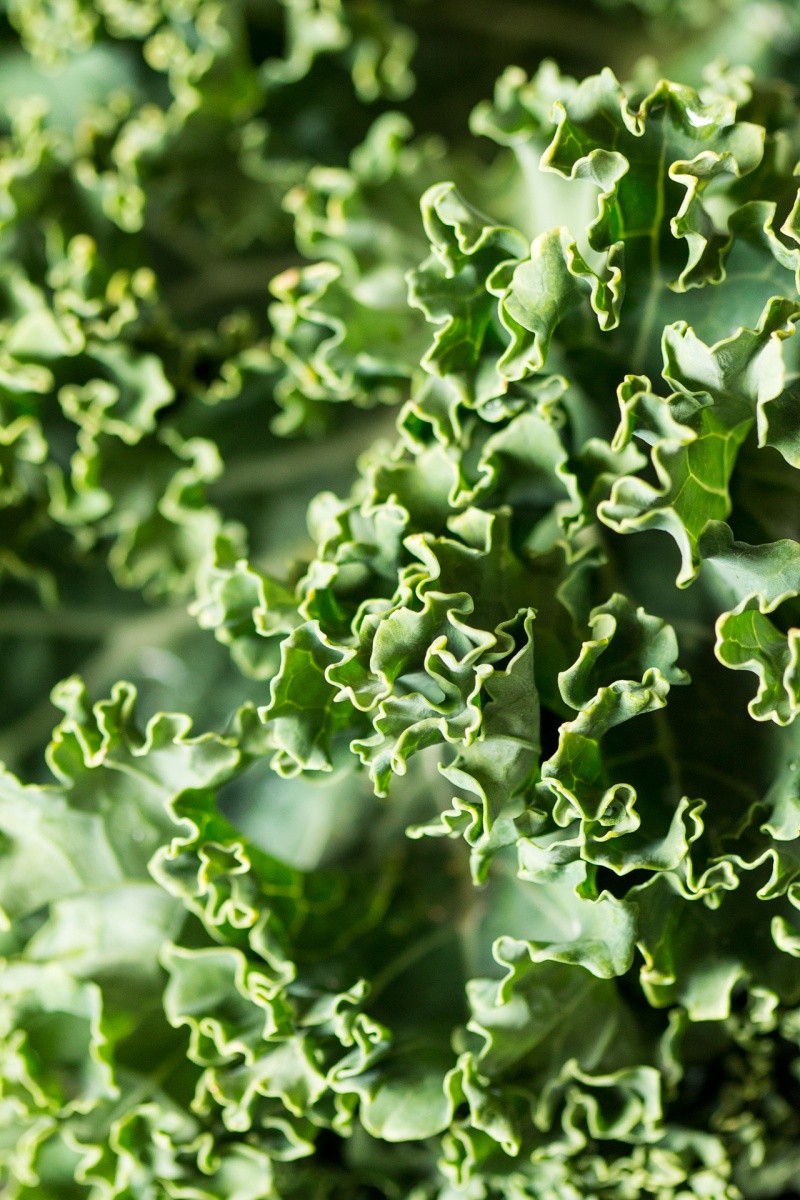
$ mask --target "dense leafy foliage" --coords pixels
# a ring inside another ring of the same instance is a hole
[[[0,551],[4,661],[0,794],[0,1194],[10,1200],[743,1200],[800,1193],[800,516],[796,470],[800,469],[800,104],[777,74],[795,61],[792,5],[755,6],[696,8],[690,30],[681,5],[574,6],[572,76],[552,61],[545,8],[333,0],[7,2],[0,54],[6,137],[0,149]],[[519,30],[525,68],[512,66],[503,21]],[[648,56],[661,39],[670,54],[669,82]],[[740,46],[734,67],[713,55]]]

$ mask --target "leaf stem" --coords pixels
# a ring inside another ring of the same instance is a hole
[[[488,30],[497,41],[512,43],[516,47],[536,46],[585,57],[593,64],[611,65],[618,73],[625,74],[642,55],[653,50],[653,40],[641,29],[641,22],[636,20],[616,21],[588,10],[580,13],[580,20],[566,20],[563,4],[546,0],[529,0],[524,4],[505,0],[438,0],[436,4],[415,11],[414,23],[420,26],[439,28],[445,31],[454,27],[480,35],[485,41]]]
[[[386,965],[371,981],[370,1000],[373,1000],[383,992],[388,985],[439,946],[459,936],[458,928],[452,924],[445,924],[422,937],[407,947]]]
[[[341,471],[354,464],[359,455],[381,436],[394,432],[395,410],[381,410],[378,417],[369,416],[357,421],[353,427],[318,442],[291,443],[276,453],[239,459],[229,465],[221,479],[209,487],[209,496],[212,502],[244,494],[277,492],[311,482],[322,484],[333,468]]]
[[[90,693],[103,693],[140,659],[142,650],[169,642],[181,633],[196,629],[196,623],[185,609],[172,607],[129,619],[119,617],[114,628],[106,627],[104,646],[84,660],[79,669]],[[52,702],[46,696],[0,734],[0,760],[11,768],[23,760],[48,738],[57,720]],[[52,618],[58,614],[42,614]]]
[[[27,637],[46,637],[81,640],[99,640],[106,636],[125,619],[123,613],[104,610],[82,609],[48,609],[14,606],[0,611],[0,636]]]
[[[642,307],[642,318],[632,357],[632,368],[634,373],[639,374],[647,364],[649,343],[655,327],[663,283],[660,248],[661,228],[665,213],[666,134],[664,132],[660,154],[657,181],[656,206],[650,238],[650,278],[645,301]]]

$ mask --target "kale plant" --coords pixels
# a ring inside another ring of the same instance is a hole
[[[0,291],[0,628],[5,664],[0,729],[0,1197],[21,1200],[786,1200],[800,1187],[800,475],[800,101],[790,84],[799,31],[792,3],[677,4],[569,5],[571,53],[547,5],[337,0],[7,0],[0,35]]]

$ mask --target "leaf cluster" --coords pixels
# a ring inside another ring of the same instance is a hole
[[[631,72],[507,68],[470,118],[474,143],[437,112],[434,55],[443,26],[468,58],[471,3],[459,14],[338,0],[17,3],[6,5],[7,138],[0,150],[0,494],[1,634],[8,649],[2,756],[23,766],[0,776],[0,1191],[11,1200],[731,1200],[792,1195],[800,1186],[800,743],[800,514],[797,507],[800,235],[800,109],[792,89],[759,71],[791,60],[790,19],[744,63],[691,78],[691,55],[716,35],[713,9],[681,36],[672,81],[645,59]],[[47,777],[34,764],[50,687],[61,718],[46,748]],[[630,18],[575,12],[619,34]],[[426,105],[433,114],[418,136],[410,118]]]

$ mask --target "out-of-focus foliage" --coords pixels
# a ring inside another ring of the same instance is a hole
[[[0,627],[5,663],[0,778],[0,1193],[11,1200],[775,1200],[800,1193],[800,743],[800,563],[799,462],[800,108],[791,87],[764,74],[792,67],[795,10],[787,4],[594,6],[493,1],[215,0],[8,0],[0,36],[0,93],[7,129],[0,151]],[[673,83],[647,57],[660,45]]]
[[[165,3],[104,5],[11,3],[6,12],[29,56],[9,48],[2,61],[8,130],[2,156],[0,252],[3,276],[3,418],[9,466],[4,472],[4,570],[52,591],[55,581],[44,560],[58,530],[75,537],[84,551],[96,542],[108,544],[118,583],[164,593],[187,591],[214,518],[203,510],[203,489],[222,469],[213,435],[230,417],[213,413],[239,401],[235,435],[247,439],[254,427],[270,429],[273,366],[265,317],[267,286],[282,258],[291,262],[292,227],[283,198],[317,160],[336,164],[352,144],[351,111],[360,99],[401,98],[411,87],[408,59],[414,38],[370,5],[269,5]],[[415,173],[416,161],[398,168],[394,144],[409,133],[399,118],[377,129],[358,159],[365,179]],[[254,54],[259,38],[275,52]],[[427,179],[409,188],[415,202]],[[301,248],[310,249],[299,218]]]
[[[221,529],[279,555],[302,539],[302,511],[319,482],[314,468],[275,486],[290,526],[259,504],[259,520],[237,499],[255,489],[277,461],[280,434],[322,435],[331,424],[327,400],[394,399],[407,395],[409,351],[366,363],[349,310],[381,302],[398,343],[424,323],[406,309],[402,271],[416,261],[424,242],[417,203],[445,152],[435,138],[415,139],[407,117],[382,111],[409,95],[414,35],[379,4],[236,3],[54,4],[9,2],[0,50],[0,91],[5,127],[0,156],[0,263],[2,367],[0,386],[0,583],[7,606],[0,627],[10,664],[0,720],[10,723],[2,754],[19,760],[40,744],[52,720],[47,693],[79,661],[100,688],[132,668],[162,702],[196,677],[198,697],[212,694],[225,660],[194,670],[209,654],[181,614],[194,589],[195,573]],[[297,273],[297,249],[315,258],[328,251],[323,208],[336,223],[337,196],[351,213],[350,255],[341,241],[338,282],[325,264]],[[357,450],[371,435],[355,426],[325,478],[345,484]],[[292,367],[316,339],[326,380],[315,387],[310,364],[292,388]],[[226,464],[226,516],[208,494]],[[178,608],[164,618],[142,606],[136,595]],[[329,345],[342,315],[351,331],[335,354]],[[277,314],[268,321],[269,283],[279,272]],[[383,227],[385,247],[369,256],[374,229]],[[140,638],[150,642],[150,665],[137,651]],[[321,305],[300,293],[326,293]]]

